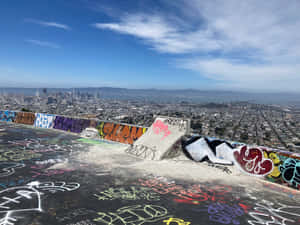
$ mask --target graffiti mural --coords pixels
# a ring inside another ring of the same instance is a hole
[[[0,111],[0,121],[9,122],[14,122],[14,121],[16,114],[14,111]]]
[[[54,124],[53,128],[76,133],[80,133],[85,129],[90,126],[90,120],[83,119],[79,119],[71,118],[60,116],[56,116],[55,121],[54,119]]]
[[[189,140],[184,143],[183,142],[183,147],[188,154],[192,159],[196,161],[200,161],[200,162],[208,159],[210,162],[220,164],[232,165],[234,160],[233,157],[233,150],[232,146],[228,143],[224,141],[218,140],[208,140],[207,138],[199,137],[194,137]]]
[[[284,179],[284,181],[292,185],[297,188],[300,188],[300,160],[295,159],[291,158],[288,158],[288,159],[284,161],[283,165],[281,165],[280,164],[279,169],[282,174],[282,178]]]
[[[140,137],[146,132],[146,128],[119,124],[108,122],[101,122],[97,127],[98,130],[101,138],[108,140],[114,141],[127,144],[133,144],[135,140],[136,140]]]
[[[29,125],[33,125],[35,120],[35,114],[30,112],[18,112],[17,114],[14,122],[17,123]]]
[[[54,119],[55,119],[55,116],[54,115],[38,113],[37,112],[36,117],[34,124],[35,127],[46,128],[52,128]]]
[[[272,160],[273,164],[273,169],[271,173],[267,175],[267,178],[272,181],[279,181],[281,177],[281,173],[279,169],[280,165],[284,162],[281,159],[283,156],[278,155],[277,153],[273,152],[264,151],[264,157]]]
[[[241,171],[245,172],[250,175],[259,176],[263,176],[267,175],[271,173],[273,169],[273,163],[271,159],[264,158],[264,154],[262,149],[258,148],[248,148],[248,146],[244,146],[234,151],[235,164]]]
[[[155,222],[171,217],[168,213],[167,209],[161,206],[153,205],[135,205],[131,206],[126,206],[119,209],[114,212],[105,213],[103,212],[98,212],[99,217],[94,219],[94,221],[101,222],[108,225],[119,224],[127,225],[131,225],[136,224],[141,225],[145,223]]]

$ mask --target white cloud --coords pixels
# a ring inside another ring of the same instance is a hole
[[[45,21],[33,19],[26,19],[23,21],[30,23],[32,23],[47,27],[51,27],[67,30],[71,30],[71,28],[67,25],[55,22],[49,21]]]
[[[267,1],[254,0],[250,1],[230,0],[181,0],[176,4],[181,16],[171,20],[163,10],[159,13],[141,13],[121,15],[120,21],[113,23],[95,23],[95,28],[106,29],[120,33],[134,36],[142,40],[153,49],[161,53],[175,54],[182,59],[176,61],[176,66],[194,71],[198,71],[200,75],[216,80],[238,84],[244,87],[251,85],[258,87],[263,83],[272,82],[272,88],[283,88],[283,82],[285,87],[292,87],[296,89],[300,81],[300,16],[299,12],[300,4],[298,0],[283,1],[279,0]],[[184,24],[194,24],[188,27]]]
[[[44,47],[54,48],[56,49],[60,48],[60,46],[54,43],[50,42],[43,41],[31,39],[27,39],[26,41],[25,39],[25,42],[36,45]]]

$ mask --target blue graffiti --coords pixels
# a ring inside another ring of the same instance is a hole
[[[34,125],[35,127],[46,128],[52,128],[55,117],[54,115],[38,113],[37,112],[35,121]]]
[[[0,121],[11,122],[13,122],[16,116],[16,113],[13,111],[0,111]]]
[[[291,184],[295,186],[295,187],[299,187],[297,186],[300,185],[300,161],[296,159],[290,158],[286,159],[282,165],[280,165],[279,169],[282,175],[282,177],[286,182]]]

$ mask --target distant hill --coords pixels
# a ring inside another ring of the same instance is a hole
[[[177,90],[142,89],[136,89],[116,88],[108,87],[90,88],[47,88],[47,93],[70,92],[77,93],[87,93],[96,95],[98,92],[101,98],[109,99],[132,100],[162,102],[174,102],[183,101],[199,103],[210,103],[208,102],[224,103],[240,101],[245,101],[253,103],[289,105],[291,104],[300,106],[300,94],[292,93],[250,93],[246,92],[224,91],[213,91],[189,89]],[[6,93],[11,94],[35,95],[38,90],[41,95],[44,88],[4,88],[0,88],[0,94]]]

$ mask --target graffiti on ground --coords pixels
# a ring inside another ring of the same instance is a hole
[[[126,206],[119,209],[114,212],[104,213],[106,212],[98,212],[98,218],[94,219],[94,221],[99,222],[101,222],[108,225],[120,224],[127,225],[134,225],[132,224],[141,225],[145,223],[154,222],[155,222],[171,217],[168,213],[167,209],[161,206],[153,205],[135,205],[131,206]]]
[[[73,218],[87,216],[85,215],[91,214],[95,214],[95,211],[93,210],[88,209],[84,208],[80,208],[70,211],[67,212],[67,213],[62,216],[64,217],[57,217],[57,219],[59,222],[63,222],[68,220],[72,220]]]
[[[54,115],[38,113],[37,112],[36,117],[34,124],[35,127],[46,128],[52,128],[54,119],[55,119],[55,116]]]
[[[248,148],[248,146],[242,146],[240,149],[234,150],[235,165],[242,171],[245,172],[250,175],[259,176],[263,176],[267,175],[272,172],[273,168],[273,163],[271,159],[267,159],[264,157],[263,150],[262,150],[258,148]]]
[[[231,206],[227,204],[223,203],[213,203],[208,206],[208,212],[210,221],[216,222],[224,224],[232,224],[239,225],[240,223],[238,219],[238,217],[240,217],[244,215],[244,211],[242,207],[238,205]]]
[[[35,120],[35,114],[30,112],[18,112],[17,114],[14,122],[17,123],[29,125],[33,125]]]
[[[99,200],[114,200],[118,199],[127,200],[140,200],[142,199],[150,201],[156,201],[160,200],[160,198],[158,194],[154,192],[149,188],[131,186],[133,187],[123,188],[110,188],[101,192],[98,194],[94,194],[98,199]]]
[[[14,111],[0,111],[0,121],[11,122],[13,122],[15,118],[16,114]]]
[[[171,225],[176,223],[178,225],[188,225],[192,223],[190,222],[186,222],[182,219],[174,218],[170,218],[167,220],[162,221],[167,224],[165,225]]]
[[[109,122],[101,122],[97,127],[98,130],[101,138],[108,140],[114,141],[127,144],[132,144],[140,137],[146,132],[146,128],[139,127],[127,125],[117,124]]]
[[[0,225],[14,225],[15,222],[17,222],[17,218],[13,216],[15,213],[20,212],[37,211],[41,212],[42,211],[41,204],[41,200],[40,193],[34,187],[30,186],[21,186],[19,187],[14,187],[10,188],[0,191]]]
[[[8,162],[6,163],[0,163],[0,177],[4,177],[9,176],[15,173],[15,169],[21,168],[25,167],[25,164],[21,163]]]
[[[163,135],[162,139],[164,139],[170,135],[171,134],[171,130],[170,132],[167,124],[166,124],[162,121],[158,119],[153,123],[152,128],[154,133],[158,135],[162,133],[163,133]]]
[[[287,222],[292,223],[296,223],[295,219],[297,218],[297,221],[300,217],[299,210],[300,210],[300,206],[290,206],[279,203],[278,202],[279,207],[275,207],[273,203],[269,201],[263,200],[262,201],[258,203],[257,202],[255,208],[254,206],[254,211],[249,213],[249,215],[253,218],[250,220],[248,220],[249,224],[254,225],[261,224],[265,225],[274,224],[283,225],[287,225]]]
[[[295,159],[291,158],[289,158],[284,161],[283,165],[280,166],[279,169],[280,170],[282,174],[282,179],[283,177],[284,181],[292,185],[297,188],[299,188],[300,182],[300,160]]]
[[[198,184],[192,185],[187,188],[184,187],[175,183],[171,183],[163,181],[159,179],[154,178],[152,179],[139,179],[139,182],[142,186],[149,187],[155,192],[162,194],[170,194],[176,196],[174,200],[175,202],[182,203],[198,205],[202,202],[210,201],[213,202],[218,202],[225,203],[225,196],[232,191],[232,187],[225,185],[216,185],[213,187],[209,187],[204,184]]]
[[[29,160],[34,158],[38,158],[42,156],[41,154],[38,154],[32,151],[18,150],[10,150],[6,151],[4,150],[0,150],[0,162],[7,161],[13,161],[17,162],[25,160]]]
[[[59,192],[72,191],[77,190],[80,186],[80,184],[78,183],[72,182],[68,183],[59,181],[60,182],[41,182],[35,181],[30,183],[27,185],[34,186],[35,186],[36,189],[43,191],[48,191],[51,193],[55,193],[61,191]]]

